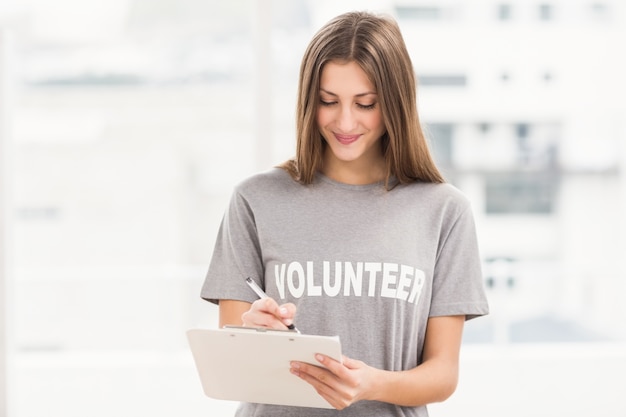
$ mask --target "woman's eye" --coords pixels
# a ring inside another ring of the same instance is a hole
[[[377,103],[375,102],[376,103],[368,104],[364,104],[356,103],[356,105],[359,109],[366,110],[370,110],[374,109]],[[323,106],[331,106],[337,104],[337,101],[327,101],[320,99],[320,105]]]
[[[357,105],[360,109],[367,110],[371,110],[375,108],[376,104],[376,102],[373,103],[368,105],[360,104],[357,103]]]

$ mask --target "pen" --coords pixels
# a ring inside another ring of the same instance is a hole
[[[258,285],[258,284],[249,277],[246,277],[246,282],[252,290],[256,293],[258,297],[262,299],[265,298],[269,298],[269,297]],[[294,331],[299,332],[293,323],[288,325],[287,326],[288,329]]]

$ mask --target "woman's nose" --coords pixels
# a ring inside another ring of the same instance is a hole
[[[353,132],[357,124],[353,113],[351,108],[344,108],[346,107],[340,109],[340,111],[338,115],[337,126],[341,132],[345,133],[349,133]]]

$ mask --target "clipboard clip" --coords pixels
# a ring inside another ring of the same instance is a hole
[[[254,331],[262,333],[276,332],[279,333],[300,333],[296,330],[286,329],[285,330],[281,329],[276,329],[261,327],[252,327],[240,326],[230,325],[226,325],[222,327],[224,328],[222,329],[236,329],[241,330]]]

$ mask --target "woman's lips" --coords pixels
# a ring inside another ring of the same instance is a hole
[[[334,135],[338,142],[339,142],[344,145],[347,145],[352,143],[356,141],[361,135],[358,134],[354,135],[346,135],[334,133]]]

